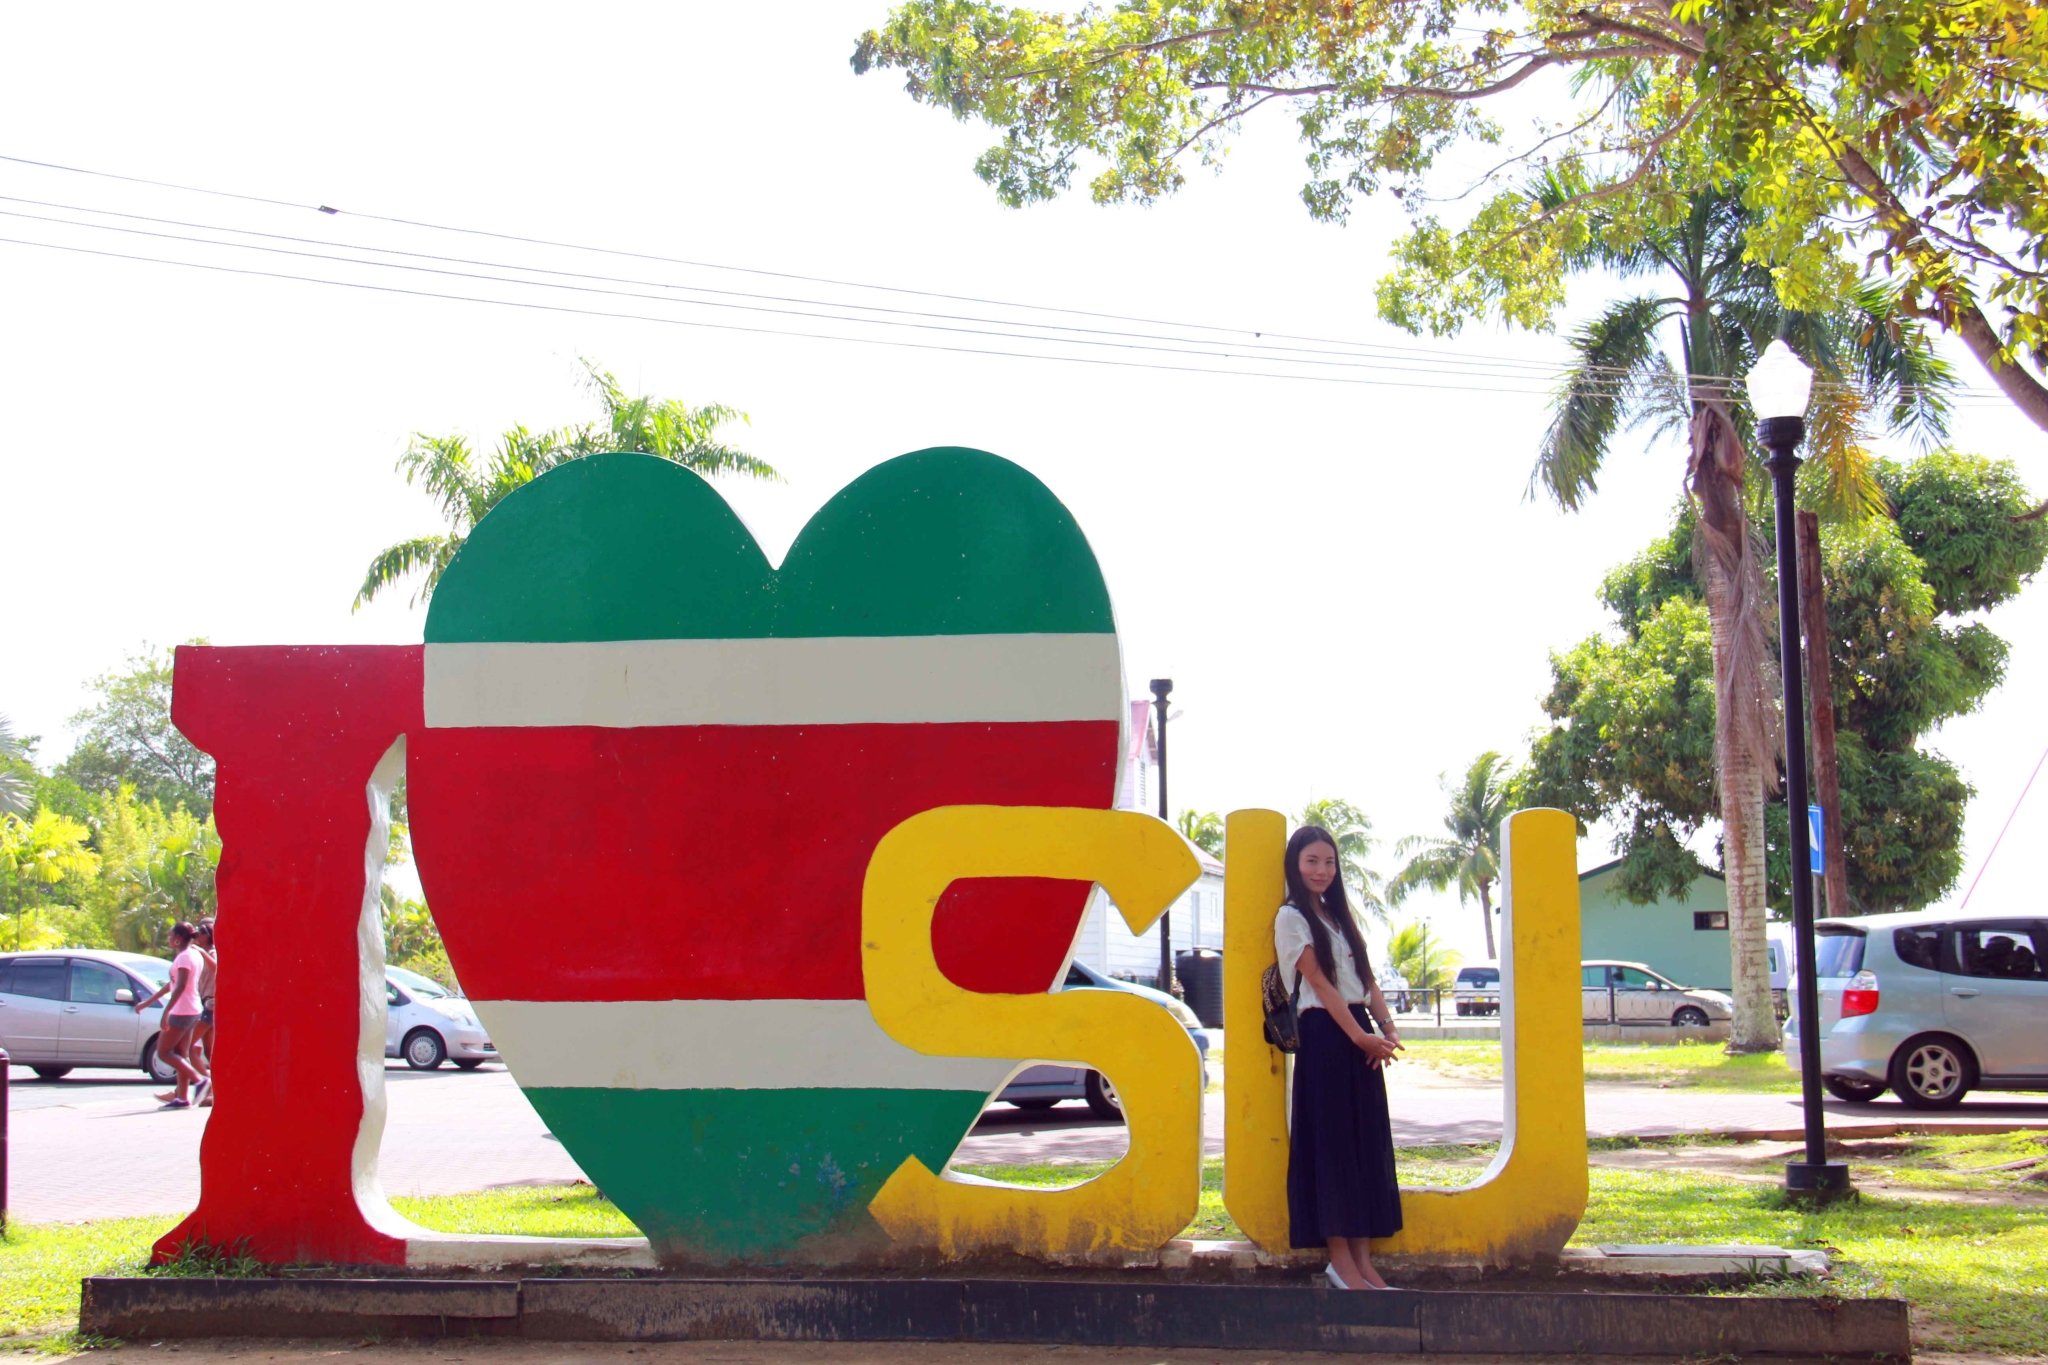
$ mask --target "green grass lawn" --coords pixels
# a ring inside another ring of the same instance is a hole
[[[1897,1295],[1913,1303],[1917,1342],[1923,1346],[2009,1355],[2048,1354],[2048,1211],[2032,1169],[2011,1169],[2048,1152],[2048,1140],[2035,1133],[1845,1144],[1844,1153],[1866,1188],[1879,1180],[1960,1195],[1942,1201],[1868,1192],[1853,1202],[1815,1213],[1787,1205],[1774,1189],[1727,1175],[1688,1170],[1592,1169],[1589,1207],[1573,1243],[1733,1242],[1831,1248],[1839,1270],[1832,1284],[1788,1286],[1780,1291]],[[61,1225],[12,1225],[0,1247],[0,1343],[17,1348],[70,1349],[82,1276],[141,1271],[151,1243],[176,1221],[169,1217]],[[404,1215],[444,1231],[583,1237],[633,1235],[634,1227],[589,1185],[581,1184],[392,1202]],[[1478,1178],[1494,1151],[1489,1145],[1403,1149],[1399,1165],[1404,1185],[1461,1185]],[[1240,1235],[1222,1204],[1220,1161],[1206,1162],[1201,1200],[1186,1236],[1229,1239]],[[1097,1175],[1106,1162],[1056,1166],[972,1166],[970,1173],[1027,1185],[1066,1185]],[[1594,1149],[1682,1145],[1603,1139]],[[1776,1158],[1759,1158],[1756,1174],[1770,1174]],[[1718,1144],[1742,1162],[1739,1145]]]
[[[1585,1078],[1589,1081],[1626,1082],[1717,1091],[1796,1093],[1800,1087],[1797,1073],[1786,1066],[1782,1052],[1729,1056],[1718,1043],[1686,1041],[1657,1044],[1585,1043]],[[1404,1061],[1450,1075],[1496,1081],[1503,1075],[1499,1045],[1488,1040],[1416,1040],[1405,1044]]]

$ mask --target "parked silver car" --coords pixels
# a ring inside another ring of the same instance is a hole
[[[1973,915],[1926,911],[1820,921],[1815,927],[1823,1083],[1838,1099],[1872,1101],[1888,1087],[1910,1108],[1952,1108],[1971,1090],[2048,1090],[2048,920],[2031,916]],[[1787,1055],[1796,1059],[1799,1019],[1796,1004],[1784,1038]]]
[[[1114,1087],[1107,1077],[1092,1069],[1046,1064],[1024,1068],[996,1098],[1027,1110],[1048,1110],[1063,1100],[1082,1099],[1099,1118],[1121,1119],[1123,1112]],[[1190,1033],[1203,1060],[1203,1086],[1207,1086],[1206,1058],[1210,1043],[1193,1011],[1171,995],[1152,988],[1108,976],[1075,961],[1059,989],[1092,988],[1118,990],[1143,996],[1166,1008]]]
[[[0,956],[0,1043],[14,1064],[29,1066],[43,1080],[58,1080],[77,1067],[140,1068],[162,1083],[176,1080],[176,1072],[156,1058],[156,1043],[163,1019],[163,1001],[138,1014],[132,1004],[151,995],[170,979],[170,961],[127,952],[71,949],[17,952]]]
[[[429,977],[402,968],[386,966],[386,1057],[403,1058],[414,1070],[434,1070],[447,1059],[463,1070],[473,1070],[484,1062],[500,1059],[468,1000]]]
[[[1452,992],[1456,1014],[1460,1016],[1485,1015],[1499,1015],[1501,1006],[1500,983],[1500,969],[1496,966],[1466,966],[1457,973]]]
[[[1718,990],[1691,988],[1678,985],[1642,963],[1605,960],[1589,960],[1582,963],[1582,1016],[1583,1022],[1700,1027],[1732,1018],[1733,998]]]

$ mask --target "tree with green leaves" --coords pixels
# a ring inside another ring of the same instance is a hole
[[[2008,648],[1976,615],[2013,598],[2048,558],[2048,525],[2024,517],[2031,496],[2010,465],[1944,450],[1907,463],[1877,462],[1872,468],[1891,514],[1822,528],[1822,544],[1831,682],[1837,713],[1845,860],[1851,898],[1864,911],[1919,908],[1944,896],[1960,875],[1962,822],[1971,788],[1951,762],[1919,745],[1943,721],[1974,710],[2002,679]],[[1619,825],[1620,887],[1637,904],[1684,894],[1702,869],[1691,842],[1717,815],[1711,795],[1693,776],[1707,762],[1714,740],[1713,657],[1694,548],[1696,516],[1686,506],[1672,532],[1608,576],[1601,594],[1619,629],[1552,656],[1553,684],[1542,705],[1551,722],[1533,746],[1527,799]],[[1773,906],[1789,906],[1787,815],[1780,801],[1770,811]]]
[[[1192,809],[1182,809],[1177,818],[1177,827],[1184,838],[1211,856],[1220,860],[1224,853],[1225,825],[1222,816],[1214,812],[1199,812]]]
[[[56,768],[56,775],[97,796],[114,796],[127,784],[142,801],[155,801],[168,810],[182,807],[201,820],[210,816],[214,795],[214,761],[188,741],[171,720],[174,652],[145,646],[128,658],[126,670],[104,673],[88,684],[96,700],[70,718],[71,725],[81,732],[70,756]]]
[[[1597,230],[1566,256],[1572,268],[1648,282],[1649,288],[1614,301],[1569,337],[1572,352],[1530,485],[1568,511],[1585,505],[1622,431],[1644,425],[1687,442],[1686,484],[1695,510],[1693,541],[1712,651],[1715,734],[1712,768],[1722,825],[1735,1002],[1730,1044],[1740,1051],[1770,1050],[1780,1041],[1768,970],[1765,800],[1776,784],[1781,729],[1761,566],[1752,521],[1766,482],[1750,478],[1747,439],[1754,421],[1732,376],[1744,374],[1773,338],[1786,339],[1826,380],[1812,409],[1808,447],[1810,493],[1833,520],[1861,519],[1885,505],[1863,437],[1868,416],[1877,411],[1892,429],[1931,441],[1944,435],[1950,375],[1921,326],[1897,313],[1885,292],[1865,286],[1825,314],[1784,308],[1770,270],[1747,258],[1748,215],[1738,191],[1691,194],[1671,223],[1632,234],[1620,248]],[[1541,202],[1563,202],[1568,192],[1551,178],[1536,193]]]
[[[2048,128],[2039,73],[2048,67],[2048,29],[2022,0],[1754,0],[1722,7],[1639,0],[1515,6],[1453,0],[1264,0],[1128,0],[1043,11],[984,0],[907,0],[855,43],[854,71],[900,71],[911,98],[997,130],[974,170],[1010,206],[1057,197],[1083,173],[1097,202],[1151,202],[1181,188],[1192,165],[1216,167],[1253,117],[1291,116],[1307,154],[1302,199],[1315,218],[1343,222],[1358,199],[1391,192],[1411,217],[1380,299],[1386,315],[1444,336],[1489,313],[1528,329],[1549,326],[1588,238],[1624,252],[1683,215],[1691,195],[1741,186],[1749,258],[1769,266],[1784,303],[1824,314],[1874,269],[1906,310],[1957,336],[2022,412],[2048,430],[2048,389],[2037,376],[2048,351]],[[1452,151],[1487,155],[1476,174],[1439,184],[1438,161]],[[1546,79],[1557,81],[1525,122],[1493,116]],[[1540,171],[1561,194],[1531,192]],[[1448,224],[1444,204],[1475,206]]]
[[[692,407],[678,400],[628,396],[614,376],[585,359],[586,383],[603,408],[603,420],[536,432],[519,425],[502,433],[497,449],[481,460],[465,436],[416,433],[396,466],[408,483],[423,486],[439,505],[450,530],[442,534],[420,536],[388,547],[371,561],[353,604],[357,610],[400,582],[419,577],[414,605],[427,600],[475,525],[509,493],[563,463],[592,454],[626,451],[656,455],[711,478],[729,472],[772,481],[781,476],[767,463],[716,438],[718,429],[733,421],[747,422],[745,414],[719,403]]]
[[[1475,758],[1457,783],[1442,783],[1450,804],[1443,820],[1444,835],[1406,836],[1396,846],[1396,852],[1408,860],[1385,887],[1388,904],[1399,907],[1416,889],[1425,886],[1440,892],[1455,885],[1462,905],[1477,900],[1481,909],[1487,960],[1498,959],[1491,889],[1500,879],[1499,843],[1502,825],[1512,810],[1512,768],[1498,752],[1488,751]]]
[[[100,864],[99,882],[83,903],[95,938],[123,951],[161,952],[167,948],[169,929],[180,920],[195,922],[216,913],[216,874],[223,846],[211,816],[199,817],[180,804],[167,810],[158,800],[141,798],[132,787],[124,786],[116,794],[99,796],[90,828]]]
[[[1388,912],[1381,891],[1383,879],[1371,866],[1371,857],[1380,840],[1373,832],[1371,819],[1361,810],[1343,799],[1330,798],[1310,801],[1297,816],[1296,826],[1315,825],[1327,831],[1335,841],[1341,879],[1359,908],[1384,923]]]
[[[75,903],[99,875],[100,859],[89,846],[90,832],[85,825],[50,811],[40,809],[30,819],[14,814],[0,815],[0,907],[14,919],[13,949],[55,946],[65,941],[63,931],[53,924],[31,922],[37,915],[67,901]]]
[[[1418,921],[1401,926],[1393,932],[1388,943],[1386,953],[1388,967],[1406,980],[1410,988],[1417,991],[1448,989],[1453,983],[1453,975],[1463,960],[1462,954],[1444,944],[1439,936],[1432,935],[1426,922]]]

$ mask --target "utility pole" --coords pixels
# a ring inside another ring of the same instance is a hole
[[[1831,916],[1851,914],[1844,856],[1834,712],[1831,683],[1829,645],[1817,513],[1802,511],[1797,514],[1799,570],[1808,690],[1812,722],[1811,734],[1815,796],[1823,811],[1823,863],[1827,913]]]
[[[1158,816],[1170,825],[1167,778],[1167,743],[1168,701],[1174,682],[1169,678],[1155,678],[1150,681],[1150,689],[1153,695],[1156,720],[1158,765]],[[1171,934],[1171,913],[1170,909],[1159,918],[1160,948],[1159,989],[1172,993],[1173,969]]]

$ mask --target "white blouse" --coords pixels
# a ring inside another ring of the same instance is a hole
[[[1297,992],[1297,1007],[1302,1010],[1325,1008],[1313,988],[1299,989],[1297,966],[1302,953],[1313,946],[1312,930],[1304,914],[1291,904],[1282,904],[1274,923],[1276,951],[1282,982],[1292,994]],[[1346,1004],[1369,1004],[1369,998],[1345,936],[1326,921],[1336,973],[1333,984]]]

